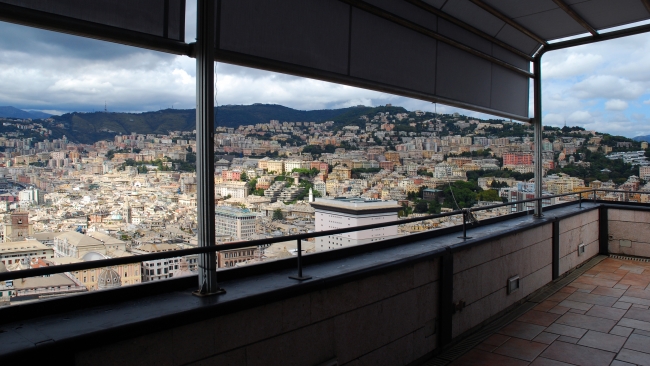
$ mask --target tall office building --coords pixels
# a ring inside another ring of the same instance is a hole
[[[215,211],[215,226],[217,235],[223,235],[232,237],[234,239],[240,240],[245,239],[255,234],[255,221],[258,215],[246,209],[227,207],[217,207]]]
[[[388,201],[374,200],[357,197],[351,198],[340,198],[330,199],[318,198],[311,204],[315,211],[315,228],[317,232],[321,231],[355,227],[360,226],[394,221],[398,219],[397,213],[401,208],[396,201]],[[397,225],[380,228],[327,236],[317,237],[315,244],[316,251],[323,251],[388,239],[398,235]]]

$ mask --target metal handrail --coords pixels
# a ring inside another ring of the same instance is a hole
[[[591,189],[581,191],[562,194],[551,195],[481,207],[463,209],[445,213],[422,216],[414,218],[354,227],[291,235],[274,238],[269,238],[227,243],[216,245],[154,253],[99,260],[88,262],[59,265],[0,273],[0,281],[12,280],[24,278],[100,268],[183,256],[243,248],[295,240],[302,240],[319,237],[405,224],[433,219],[459,215],[463,215],[463,226],[466,226],[469,212],[474,212],[548,199],[578,195],[581,204],[583,193],[593,193],[594,200],[597,192],[633,193],[650,194],[650,191],[634,191],[599,189]],[[302,250],[298,250],[297,257],[299,277],[303,277],[302,272]],[[462,238],[469,239],[465,234],[466,228],[463,228],[464,233]]]

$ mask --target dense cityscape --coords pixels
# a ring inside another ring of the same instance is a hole
[[[504,120],[481,120],[465,116],[412,111],[387,105],[351,116],[347,121],[291,122],[277,120],[235,127],[217,126],[215,133],[215,166],[216,244],[221,244],[376,223],[534,198],[533,126]],[[195,150],[195,131],[171,131],[167,133],[113,133],[114,137],[84,144],[56,134],[64,129],[66,116],[41,119],[1,118],[0,157],[0,210],[3,216],[0,228],[0,272],[191,248],[197,246]],[[650,197],[650,168],[648,143],[567,126],[563,128],[545,127],[543,143],[543,189],[546,195],[575,193],[594,188],[624,190],[632,193],[597,192],[597,197],[602,200],[647,202]],[[197,256],[187,256],[7,282],[0,289],[0,304],[5,305],[65,294],[91,291],[196,274]],[[461,214],[362,232],[322,237],[302,243],[307,253],[344,247],[461,224]],[[217,262],[219,269],[296,256],[296,242],[282,242],[267,246],[218,251]],[[477,212],[477,220],[533,209],[533,202]],[[544,200],[544,206],[577,199],[577,195]]]

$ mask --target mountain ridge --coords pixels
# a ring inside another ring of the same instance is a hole
[[[0,106],[0,117],[9,118],[32,119],[41,119],[48,118],[52,115],[38,111],[28,111],[16,108],[12,106]]]

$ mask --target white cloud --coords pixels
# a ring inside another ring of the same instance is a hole
[[[629,100],[638,98],[646,92],[646,88],[639,82],[633,81],[612,75],[598,75],[591,76],[575,84],[573,88],[579,98],[587,99],[590,98],[608,98],[625,99]]]
[[[572,113],[571,113],[567,119],[569,122],[574,123],[587,123],[592,121],[593,119],[592,115],[587,111],[576,111]]]
[[[563,79],[591,73],[596,67],[603,63],[603,57],[600,55],[588,53],[587,54],[579,53],[570,53],[564,59],[564,54],[558,57],[547,56],[546,55],[542,64],[543,71],[541,76],[545,79]]]
[[[0,49],[0,105],[11,105],[19,108],[56,112],[103,110],[105,100],[112,111],[147,111],[172,106],[179,108],[195,108],[195,60],[188,57],[176,56],[51,32],[0,22]],[[600,131],[633,136],[650,123],[650,82],[650,35],[646,34],[548,53],[543,57],[543,100],[544,124],[560,126],[566,123]],[[442,113],[458,112],[472,117],[494,118],[483,114],[414,99],[282,74],[219,63],[217,67],[217,98],[219,105],[230,104],[275,103],[303,110],[392,103],[413,110],[417,109]],[[194,41],[195,0],[188,0],[186,41]]]
[[[628,108],[628,103],[622,100],[618,99],[611,99],[613,100],[608,100],[605,104],[606,109],[612,111],[622,111]]]

